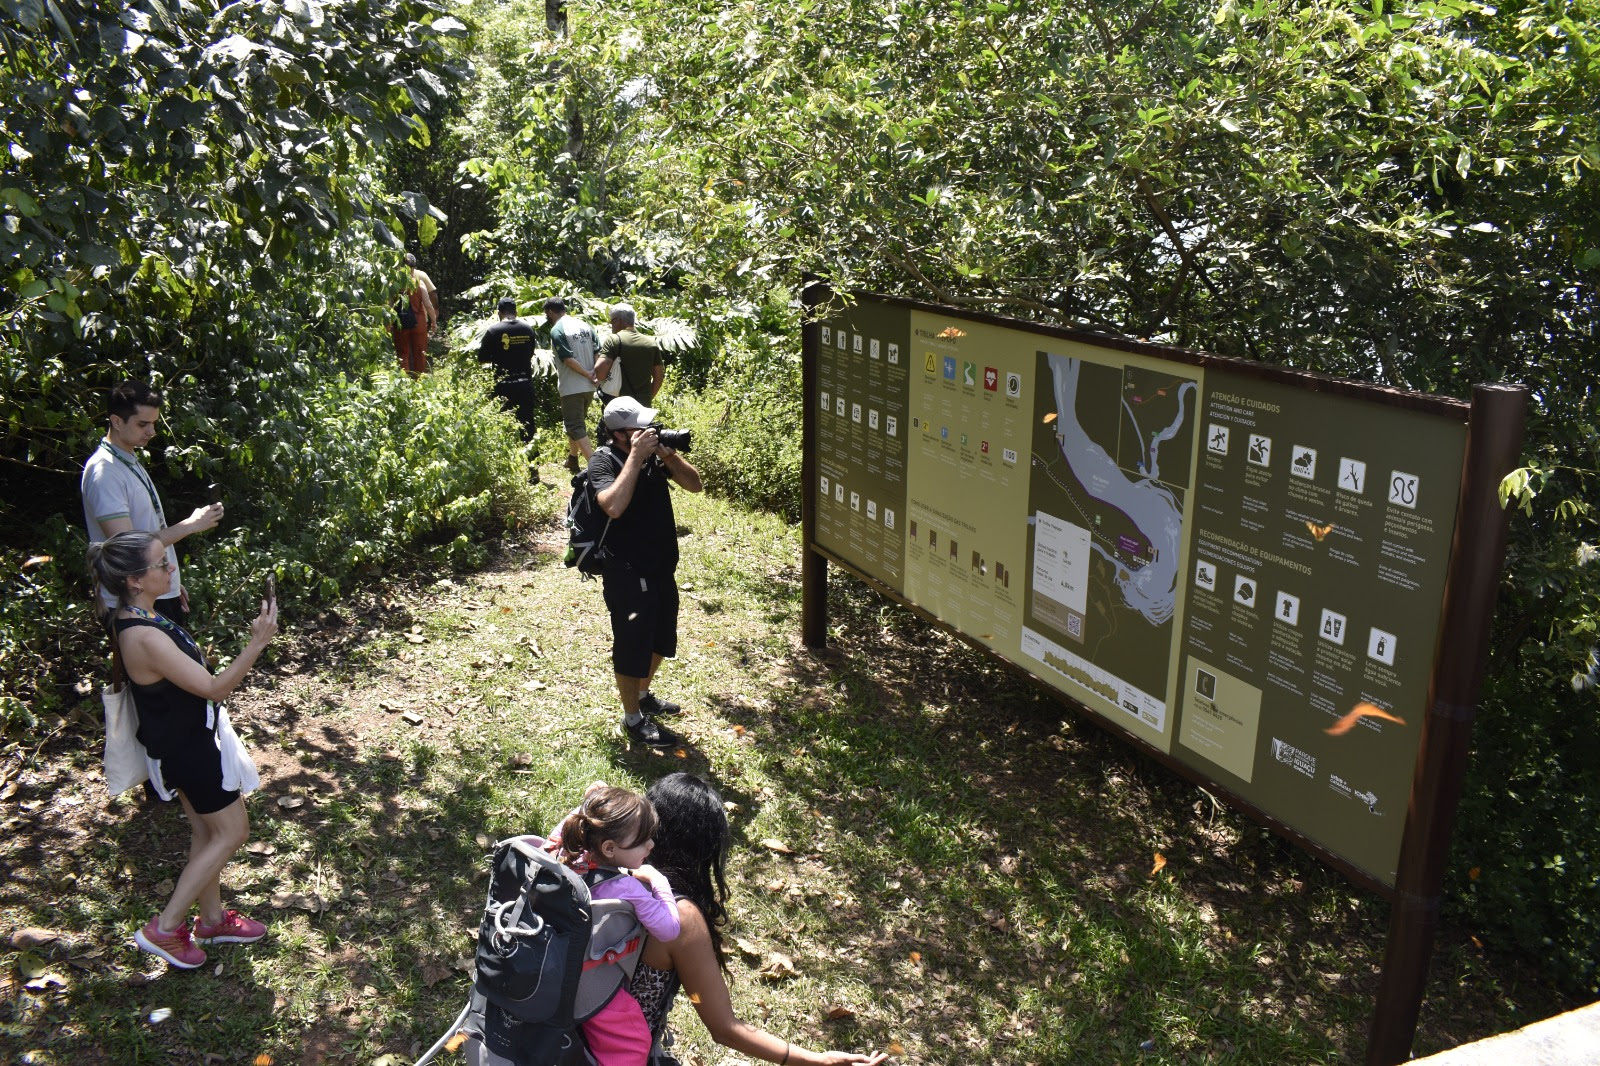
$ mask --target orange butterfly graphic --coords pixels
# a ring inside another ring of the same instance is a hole
[[[1320,543],[1326,538],[1328,534],[1336,528],[1336,524],[1330,523],[1321,525],[1309,520],[1304,523],[1315,540]]]
[[[1324,730],[1328,736],[1342,736],[1354,728],[1360,718],[1369,716],[1383,719],[1401,725],[1406,725],[1405,720],[1382,709],[1368,702],[1360,702],[1350,711]]]
[[[954,339],[966,336],[965,332],[954,326],[949,326],[936,335],[940,339]]]
[[[1049,424],[1057,420],[1057,412],[1050,412],[1045,415],[1042,420],[1044,424]]]

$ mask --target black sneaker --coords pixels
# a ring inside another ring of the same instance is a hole
[[[656,718],[677,715],[682,712],[680,705],[669,701],[663,701],[650,692],[646,692],[639,697],[639,706],[640,712]]]
[[[626,733],[632,741],[654,748],[667,748],[676,744],[679,738],[675,733],[658,723],[648,716],[644,716],[637,724],[624,724]]]

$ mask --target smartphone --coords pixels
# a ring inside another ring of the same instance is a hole
[[[212,483],[207,486],[207,494],[206,498],[209,505],[215,505],[223,502],[223,489],[220,483]]]
[[[269,573],[266,577],[266,598],[269,604],[275,604],[276,596],[276,586],[275,575]]]

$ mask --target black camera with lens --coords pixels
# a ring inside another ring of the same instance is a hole
[[[663,445],[681,453],[690,452],[692,431],[687,429],[672,429],[656,428],[659,442]]]

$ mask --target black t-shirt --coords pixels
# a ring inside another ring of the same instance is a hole
[[[530,324],[520,319],[497,322],[487,330],[480,345],[479,360],[495,367],[497,381],[509,378],[526,378],[530,376],[530,361],[535,349],[535,331]]]
[[[643,466],[629,505],[622,515],[612,520],[603,545],[613,559],[646,574],[668,574],[674,572],[679,558],[675,521],[670,492],[671,475],[660,456],[652,456]],[[622,470],[626,457],[612,445],[596,448],[588,466],[590,480],[596,494],[610,487]]]

